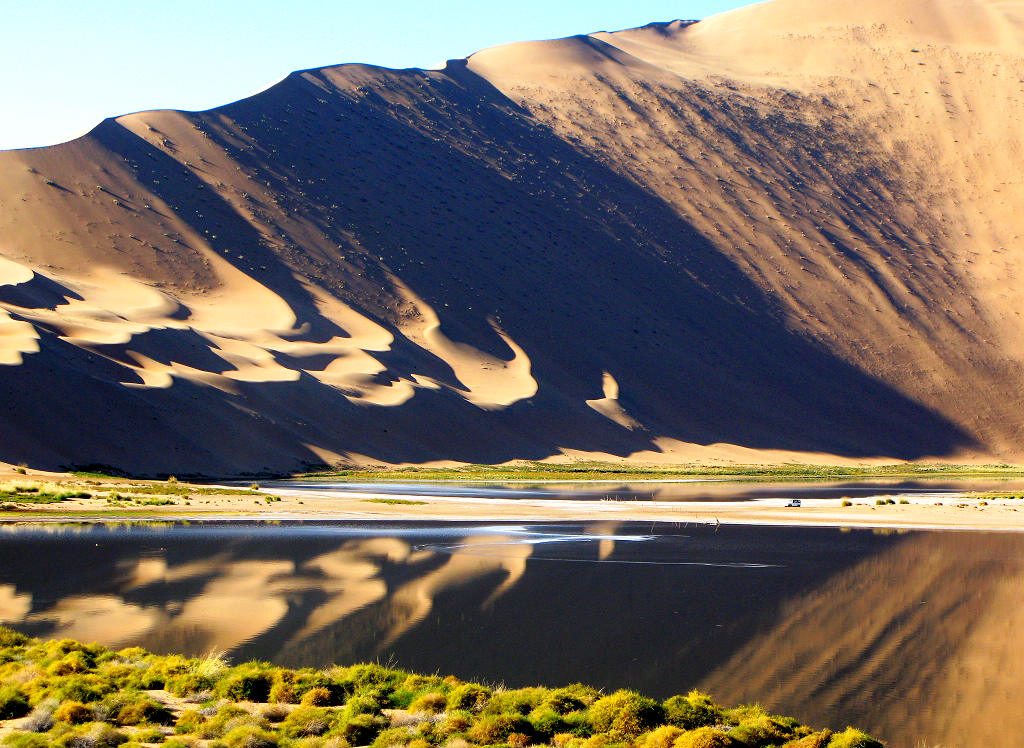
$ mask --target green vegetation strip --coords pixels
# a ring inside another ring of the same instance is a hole
[[[146,744],[240,748],[371,746],[375,748],[469,748],[477,746],[592,748],[882,748],[882,744],[852,727],[838,733],[812,730],[793,719],[769,714],[759,706],[720,707],[697,690],[659,702],[625,689],[606,695],[581,683],[555,689],[539,687],[508,689],[464,682],[454,677],[425,676],[372,664],[290,671],[261,661],[231,666],[216,655],[201,659],[154,655],[138,647],[113,651],[96,644],[32,639],[0,626],[0,719],[15,729],[1,743],[14,748],[122,746],[132,748]]]
[[[918,477],[1024,477],[1024,466],[999,464],[985,465],[951,465],[916,463],[868,466],[841,466],[790,464],[778,465],[713,465],[689,464],[673,466],[637,466],[600,462],[578,462],[563,464],[529,462],[515,465],[471,465],[447,468],[433,468],[419,467],[348,469],[307,474],[299,477],[310,479],[435,480],[513,481],[534,480],[646,480],[711,477],[747,480]]]
[[[391,505],[424,505],[428,503],[426,501],[410,500],[390,498],[373,498],[371,499],[364,499],[361,501],[368,503],[373,503]]]

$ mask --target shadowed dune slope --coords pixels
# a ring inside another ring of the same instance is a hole
[[[0,153],[0,392],[1,460],[43,467],[104,463],[139,472],[253,473],[335,461],[493,461],[588,454],[668,461],[691,459],[1022,459],[1024,326],[1015,279],[1021,271],[1022,153],[1018,123],[1024,114],[1024,4],[927,0],[903,3],[776,0],[702,21],[498,47],[430,72],[346,65],[296,73],[259,95],[207,112],[148,111],[105,121],[83,138],[58,146]]]

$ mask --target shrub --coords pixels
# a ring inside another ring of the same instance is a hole
[[[482,713],[489,714],[514,713],[526,715],[538,706],[547,694],[547,689],[539,688],[525,688],[509,691],[498,691],[494,693]]]
[[[382,712],[380,704],[371,697],[363,696],[356,696],[349,699],[342,710],[341,715],[343,719],[349,719],[358,715],[378,715]]]
[[[365,713],[356,715],[348,719],[344,719],[337,731],[350,745],[357,746],[369,745],[387,725],[387,720],[383,717]]]
[[[633,738],[663,722],[665,712],[661,705],[655,701],[631,691],[620,690],[593,703],[588,711],[595,733],[601,733],[613,730]]]
[[[467,734],[470,740],[482,745],[491,745],[506,742],[511,734],[518,733],[528,733],[531,728],[530,724],[523,716],[515,714],[484,715],[470,727]]]
[[[330,730],[338,723],[340,716],[337,711],[333,710],[315,707],[299,707],[285,717],[281,725],[281,731],[283,735],[293,738],[322,735]]]
[[[602,695],[597,690],[580,684],[573,685],[548,691],[541,703],[541,707],[547,707],[560,714],[566,714],[584,709],[595,702]]]
[[[724,716],[723,710],[712,701],[709,695],[693,689],[686,695],[675,695],[664,702],[665,718],[667,722],[685,730],[690,730],[706,726],[713,726],[722,722]]]
[[[636,748],[672,748],[673,744],[678,737],[683,734],[683,730],[673,725],[664,725],[642,736],[635,742]]]
[[[54,713],[54,719],[72,724],[81,724],[93,721],[94,717],[93,710],[80,702],[74,701],[68,701],[60,705]]]
[[[83,651],[72,651],[59,660],[50,664],[47,669],[50,674],[58,676],[64,676],[74,674],[87,673],[94,665]]]
[[[864,733],[852,727],[848,727],[845,731],[833,735],[828,744],[828,748],[884,748],[883,744]]]
[[[165,735],[159,728],[151,727],[138,731],[133,737],[134,741],[138,743],[163,743],[165,740]]]
[[[686,732],[675,741],[673,748],[739,748],[739,744],[725,732],[711,727],[703,727],[695,730]]]
[[[206,718],[195,710],[186,710],[179,716],[174,725],[176,733],[181,734],[194,733],[206,722]]]
[[[743,721],[729,732],[730,736],[741,743],[752,746],[777,745],[796,737],[792,728],[767,715],[763,715],[752,719]]]
[[[414,738],[409,729],[404,727],[391,728],[386,729],[379,733],[372,743],[371,748],[391,748],[408,745]]]
[[[849,507],[853,505],[851,501],[849,500],[844,500],[840,503],[842,507]]]
[[[48,731],[52,728],[54,723],[53,714],[57,703],[53,700],[46,700],[35,707],[22,724],[22,729],[26,731],[39,733]]]
[[[50,742],[48,738],[42,735],[34,733],[16,732],[6,736],[2,741],[2,745],[12,748],[49,748]]]
[[[300,703],[306,706],[327,706],[332,704],[332,693],[327,687],[315,687],[307,691],[301,698]]]
[[[428,692],[422,694],[413,701],[409,707],[409,711],[415,713],[419,712],[440,713],[445,711],[447,707],[447,698],[445,694],[438,692]]]
[[[128,737],[122,732],[105,723],[92,723],[65,734],[53,742],[54,745],[69,748],[112,748],[128,741]]]
[[[490,699],[492,695],[491,690],[477,684],[462,684],[455,688],[448,694],[447,703],[448,708],[475,711],[481,711]]]
[[[832,734],[828,729],[815,733],[796,740],[791,741],[785,744],[783,748],[827,748]]]
[[[123,706],[119,711],[114,721],[119,725],[126,726],[132,726],[142,724],[154,724],[169,725],[174,723],[174,716],[167,708],[148,697],[141,697]]]
[[[472,723],[472,715],[468,711],[462,710],[454,710],[449,711],[444,721],[440,723],[440,730],[443,735],[449,736],[458,735],[466,732]]]
[[[278,703],[272,703],[262,709],[261,714],[262,717],[272,723],[277,723],[282,721],[288,717],[291,712],[288,708]]]
[[[272,683],[272,675],[265,670],[261,670],[251,666],[243,666],[239,668],[233,669],[215,685],[214,691],[218,696],[234,701],[264,702],[268,700]]]
[[[65,677],[54,683],[51,694],[60,701],[72,700],[87,703],[98,701],[108,694],[116,690],[115,686],[107,680],[94,674],[76,675]]]
[[[274,735],[254,725],[242,725],[232,729],[223,738],[224,743],[230,748],[274,748],[278,745]]]
[[[14,719],[22,717],[29,713],[30,709],[28,702],[24,694],[17,688],[10,686],[5,686],[0,689],[0,720]]]
[[[22,647],[30,642],[29,637],[5,626],[0,626],[0,647],[4,648],[17,647]]]

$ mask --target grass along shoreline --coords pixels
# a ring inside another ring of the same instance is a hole
[[[674,466],[639,466],[587,461],[561,464],[555,463],[528,462],[499,465],[468,465],[451,467],[387,466],[330,470],[300,474],[293,477],[311,480],[451,481],[579,481],[618,480],[628,481],[714,478],[739,481],[810,480],[853,478],[973,478],[1024,477],[1024,466],[1004,464],[970,465],[953,465],[929,463],[902,463],[867,466],[813,465],[791,463],[779,465],[726,465],[686,464]]]
[[[291,748],[471,748],[483,746],[582,748],[883,748],[880,742],[851,727],[839,732],[808,727],[789,717],[773,715],[755,704],[723,708],[696,690],[660,702],[625,689],[606,694],[580,683],[560,688],[533,687],[510,689],[463,681],[455,677],[425,676],[372,664],[293,670],[258,661],[232,666],[216,655],[201,659],[155,655],[137,647],[117,651],[71,640],[39,640],[0,626],[0,744],[14,748],[91,748],[164,744],[169,748]]]

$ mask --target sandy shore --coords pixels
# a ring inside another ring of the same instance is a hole
[[[160,482],[89,481],[50,474],[46,484],[66,490],[91,489],[96,498],[71,500],[45,505],[22,504],[0,514],[0,521],[94,521],[200,519],[209,520],[468,521],[556,522],[575,521],[628,521],[715,524],[782,525],[1007,531],[1024,531],[1024,501],[1017,499],[976,499],[956,493],[886,494],[853,500],[851,506],[842,507],[839,499],[804,499],[800,508],[786,507],[787,499],[697,502],[482,498],[381,494],[372,492],[339,494],[325,491],[282,489],[261,490],[260,495],[225,486],[232,493],[210,494],[217,487],[178,485],[175,494],[164,497],[151,493],[159,489]],[[133,486],[147,488],[150,494],[138,496],[140,503],[108,501],[110,491],[130,494]],[[874,503],[883,496],[908,502],[879,506]],[[27,483],[45,476],[13,476]]]

